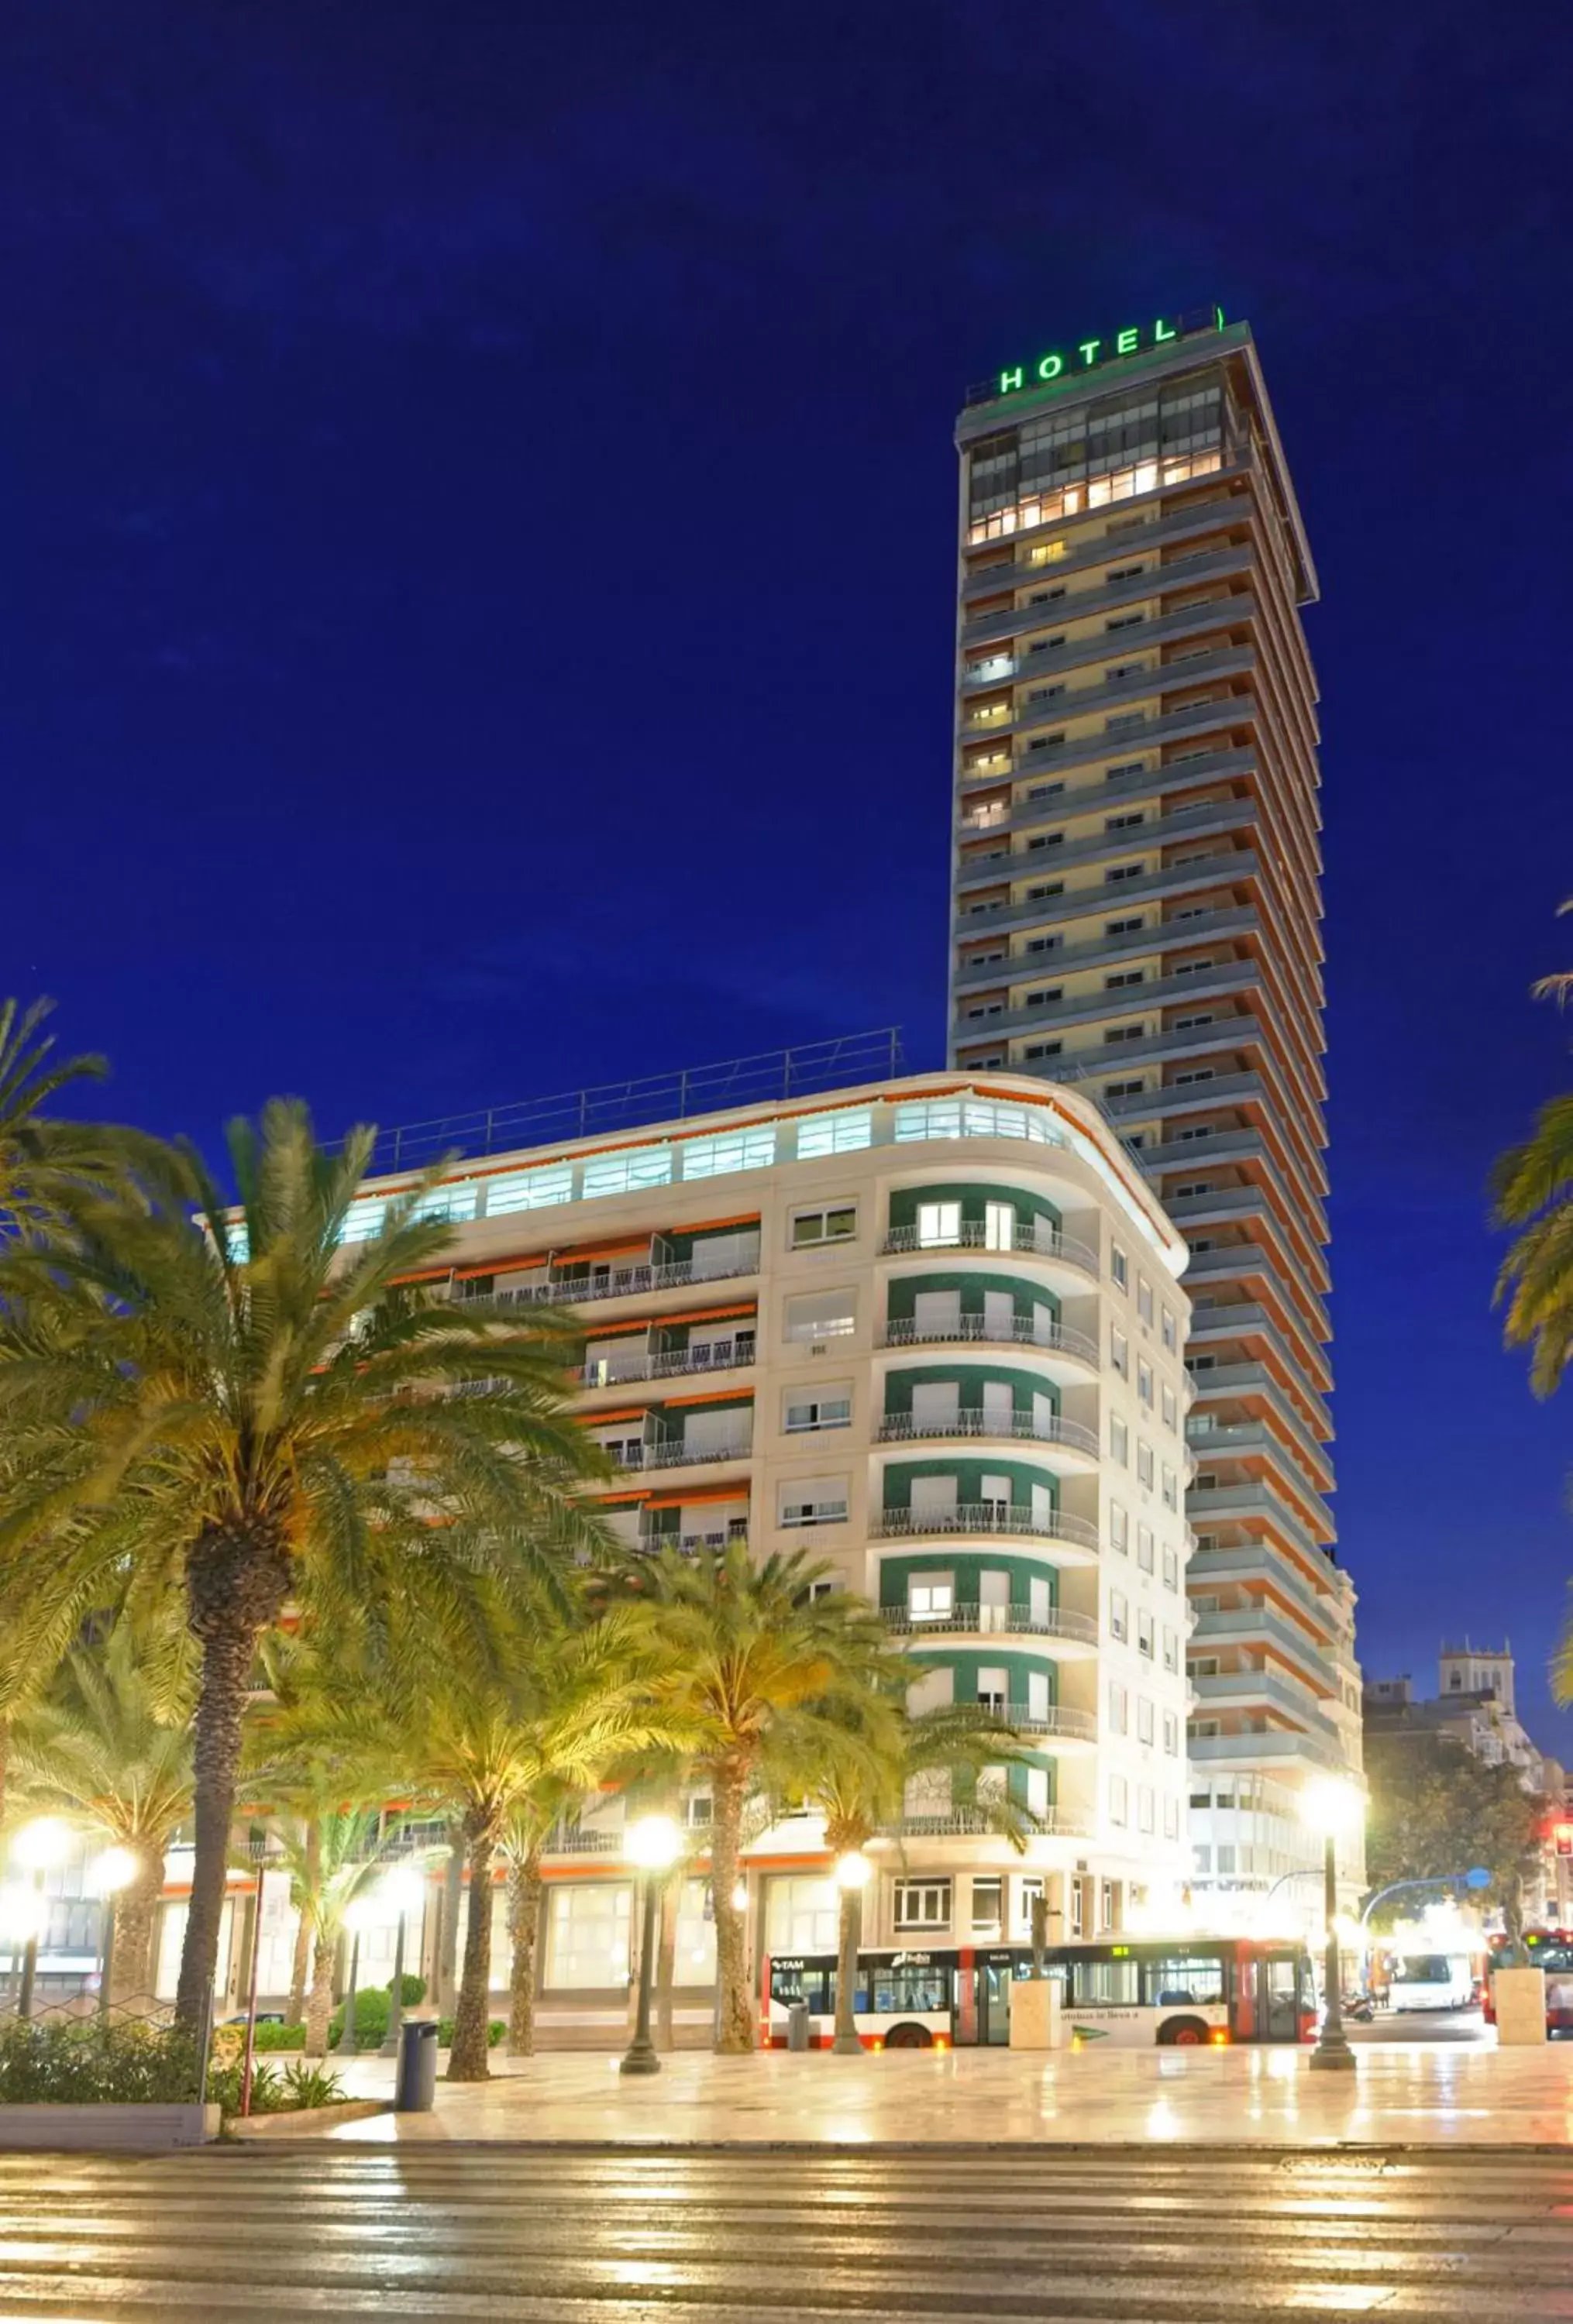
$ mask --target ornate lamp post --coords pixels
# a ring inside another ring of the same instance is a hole
[[[1324,1835],[1324,1890],[1326,1929],[1325,1978],[1326,2003],[1321,2030],[1309,2063],[1313,2070],[1354,2070],[1356,2061],[1344,2032],[1341,2002],[1341,1970],[1337,1895],[1337,1848],[1339,1836],[1356,1829],[1365,1813],[1365,1795],[1352,1782],[1329,1776],[1308,1785],[1303,1800],[1309,1819]]]
[[[629,1827],[625,1837],[624,1857],[643,1875],[636,2029],[619,2069],[625,2074],[652,2074],[661,2071],[661,2061],[652,2044],[650,2027],[658,1895],[661,1883],[683,1851],[683,1833],[671,1816],[656,1813],[643,1816]]]

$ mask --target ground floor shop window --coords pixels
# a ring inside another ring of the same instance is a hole
[[[550,1931],[547,1982],[554,1989],[614,1988],[626,1984],[629,1973],[632,1885],[622,1881],[556,1884],[551,1890]]]

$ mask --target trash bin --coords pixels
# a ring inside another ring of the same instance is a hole
[[[810,2013],[808,2002],[797,1999],[788,2005],[787,2045],[789,2052],[807,2052],[810,2046]]]
[[[406,2020],[403,2025],[394,2101],[396,2111],[429,2111],[434,2105],[439,2028],[436,2020]]]

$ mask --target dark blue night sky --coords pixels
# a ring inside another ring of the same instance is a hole
[[[943,1056],[955,503],[951,424],[965,383],[1036,345],[1214,300],[1254,325],[1324,583],[1309,630],[1323,690],[1340,1554],[1357,1577],[1364,1663],[1432,1683],[1439,1634],[1511,1635],[1540,1738],[1573,1757],[1542,1675],[1573,1563],[1573,1391],[1540,1408],[1498,1342],[1482,1185],[1490,1157],[1568,1077],[1569,1024],[1525,997],[1533,974],[1573,961],[1573,929],[1551,917],[1573,880],[1567,708],[1569,29],[1561,0],[1524,0],[1500,41],[1458,0],[1120,0],[1069,11],[925,0],[534,9],[513,0],[267,0],[266,5],[16,0],[0,38],[1,489],[4,494],[0,990],[57,994],[64,1038],[111,1053],[121,1112],[212,1143],[222,1117],[283,1089],[306,1094],[323,1125],[397,1120],[900,1019],[916,1064]]]

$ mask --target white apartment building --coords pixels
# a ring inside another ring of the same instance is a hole
[[[1032,1898],[1045,1893],[1054,1935],[1116,1928],[1176,1903],[1186,1878],[1185,1344],[1184,1244],[1098,1111],[1069,1091],[1020,1077],[949,1072],[723,1111],[456,1164],[437,1198],[457,1230],[448,1295],[570,1304],[585,1323],[582,1419],[620,1464],[606,1511],[631,1545],[811,1550],[839,1582],[875,1601],[911,1656],[913,1705],[976,1698],[1005,1714],[1031,1740],[1029,1763],[996,1773],[1032,1808],[1040,1828],[1021,1857],[988,1831],[985,1810],[939,1783],[910,1796],[902,1827],[875,1842],[876,1878],[865,1901],[865,1943],[1002,1941],[1029,1934]],[[634,1879],[621,1859],[622,1803],[606,1800],[551,1852],[541,1977],[545,2014],[620,2007],[629,1973]],[[837,1904],[820,1828],[805,1818],[757,1836],[747,1854],[754,1952],[829,1949]],[[704,1799],[696,1798],[678,1933],[679,1987],[695,2004],[714,1980]],[[370,1181],[352,1224],[369,1234],[405,1176]],[[503,1988],[510,1961],[500,1888],[492,1974]],[[435,1877],[426,1913],[430,1952],[439,1901]]]

